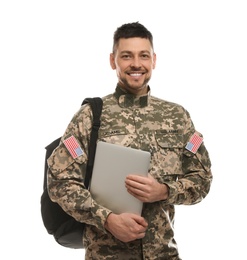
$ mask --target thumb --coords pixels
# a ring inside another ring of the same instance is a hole
[[[148,225],[147,221],[142,217],[138,215],[135,215],[134,220],[135,218],[135,220],[138,224],[144,226],[142,227],[147,227]]]

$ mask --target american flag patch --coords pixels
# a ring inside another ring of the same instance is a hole
[[[185,148],[195,154],[199,148],[202,142],[203,142],[203,138],[196,133],[194,133],[187,144]]]
[[[74,136],[70,136],[70,137],[64,140],[63,142],[66,147],[73,158],[74,159],[82,155],[83,154],[83,150],[82,149],[78,143],[75,137]]]

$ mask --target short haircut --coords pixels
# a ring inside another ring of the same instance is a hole
[[[119,41],[121,38],[125,38],[125,39],[137,37],[144,38],[149,40],[152,47],[153,49],[153,37],[151,33],[148,29],[138,22],[134,22],[132,23],[128,23],[121,25],[123,26],[118,27],[114,34],[113,41],[113,54],[118,46]]]

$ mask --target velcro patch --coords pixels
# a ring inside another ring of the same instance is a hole
[[[195,154],[199,148],[203,141],[203,137],[200,136],[196,133],[194,133],[191,137],[185,148],[191,152]]]
[[[83,150],[82,149],[78,143],[75,137],[74,136],[70,136],[70,137],[64,140],[63,142],[66,147],[73,158],[74,159],[82,155],[83,154]]]

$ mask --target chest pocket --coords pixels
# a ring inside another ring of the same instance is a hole
[[[182,174],[182,157],[184,144],[183,141],[183,137],[181,134],[175,133],[156,133],[155,136],[155,143],[152,148],[153,154],[153,162],[154,168],[156,171],[161,173],[161,175],[175,175]]]
[[[131,146],[131,144],[133,141],[135,137],[134,135],[129,133],[125,128],[113,128],[115,129],[107,130],[101,130],[100,128],[99,135],[99,140],[114,144],[118,144],[124,146]]]
[[[169,150],[176,149],[180,149],[184,147],[183,138],[184,137],[180,134],[172,134],[174,133],[159,134],[159,133],[155,135],[155,137],[156,141],[159,147],[165,149],[171,149]]]

